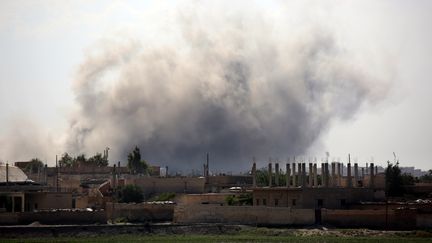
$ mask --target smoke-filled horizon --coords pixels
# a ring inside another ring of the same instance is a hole
[[[137,145],[141,150],[142,157],[153,164],[167,165],[175,169],[199,168],[205,160],[205,153],[210,152],[213,168],[230,170],[249,167],[253,156],[260,160],[265,160],[269,157],[285,159],[289,156],[305,154],[308,150],[330,126],[332,121],[351,119],[365,103],[373,104],[386,96],[387,82],[368,70],[367,65],[358,62],[337,38],[334,30],[315,22],[305,23],[303,27],[296,26],[284,18],[275,19],[268,16],[261,16],[259,12],[238,10],[224,15],[223,8],[211,11],[199,8],[175,13],[175,24],[169,27],[177,30],[173,40],[158,43],[131,37],[102,41],[91,49],[77,71],[73,85],[78,111],[73,114],[66,141],[66,150],[74,154],[84,153],[91,155],[109,146],[111,162],[125,161],[129,152]]]
[[[284,162],[293,156],[307,160],[315,157],[320,161],[328,150],[331,158],[345,158],[349,152],[355,162],[361,163],[372,162],[384,166],[387,160],[393,161],[393,151],[400,157],[402,166],[412,165],[429,169],[430,150],[427,139],[431,133],[428,122],[432,113],[424,107],[431,101],[429,76],[431,49],[429,44],[432,36],[425,30],[430,19],[430,3],[421,3],[361,1],[326,2],[314,1],[241,1],[176,1],[168,3],[157,1],[96,1],[84,4],[78,1],[57,3],[4,1],[0,3],[0,50],[2,54],[0,64],[0,162],[22,161],[38,158],[52,166],[56,157],[66,152],[73,156],[84,154],[88,158],[109,148],[109,162],[126,164],[128,153],[138,146],[144,159],[151,164],[170,167],[170,172],[200,170],[206,158],[206,153],[210,153],[210,170],[214,172],[249,171],[254,157],[260,168],[270,160]]]

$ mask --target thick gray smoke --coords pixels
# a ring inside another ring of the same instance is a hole
[[[79,109],[71,124],[67,150],[75,153],[84,152],[89,155],[110,146],[110,160],[114,162],[118,160],[125,161],[128,154],[136,144],[140,147],[143,158],[154,164],[167,165],[175,169],[198,168],[204,162],[206,152],[210,152],[213,168],[229,170],[249,167],[252,157],[263,160],[270,156],[284,159],[289,156],[303,154],[316,141],[335,119],[350,119],[365,102],[375,102],[382,95],[378,79],[360,64],[353,60],[349,52],[340,46],[332,30],[318,25],[293,26],[255,13],[238,11],[233,15],[206,16],[207,13],[183,12],[177,14],[175,27],[180,33],[171,40],[158,43],[137,39],[114,42],[106,41],[93,53],[89,54],[78,70],[74,85],[74,90]]]

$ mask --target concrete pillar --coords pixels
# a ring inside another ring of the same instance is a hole
[[[290,187],[291,181],[291,170],[290,165],[288,162],[286,165],[286,187]]]
[[[309,178],[308,185],[309,187],[313,187],[313,167],[312,163],[309,163],[309,176],[308,180]]]
[[[292,183],[293,187],[296,187],[297,186],[296,179],[296,163],[293,163],[292,166]]]
[[[254,161],[252,168],[253,185],[254,189],[256,186],[256,164]]]
[[[329,187],[329,175],[330,177],[329,170],[329,163],[325,163],[324,165],[325,169],[324,167],[325,171],[325,187]]]
[[[351,170],[351,163],[348,163],[347,166],[347,184],[348,188],[351,188],[352,187],[352,183]]]
[[[313,168],[313,175],[314,173],[313,180],[313,185],[314,187],[318,187],[318,180],[317,169],[317,165],[318,164],[314,163]]]
[[[335,162],[331,162],[331,172],[330,183],[331,187],[335,187],[336,185],[335,167]]]
[[[374,172],[374,163],[370,163],[370,188],[374,188],[374,175],[375,177]]]
[[[9,165],[10,164],[6,163],[6,184],[8,184],[9,180]]]
[[[45,164],[44,171],[44,180],[46,186],[47,184],[47,164]]]
[[[306,163],[302,163],[302,186],[303,188],[306,187]]]
[[[268,186],[271,187],[272,187],[272,163],[269,163],[268,166],[268,179],[269,183]]]
[[[337,166],[335,181],[335,185],[338,187],[340,186],[339,179],[341,176],[341,171],[340,169],[341,163],[338,162],[336,166]]]
[[[359,181],[358,165],[357,163],[354,163],[354,181],[355,179],[354,187],[359,187],[358,181]]]
[[[113,167],[112,176],[112,181],[111,185],[113,189],[116,189],[117,185],[116,184],[116,166],[114,163]]]
[[[325,167],[324,163],[321,163],[321,186],[324,187],[325,183],[324,184],[325,180]]]
[[[302,185],[302,163],[298,163],[298,167],[297,180],[297,185],[301,187]]]
[[[279,163],[275,163],[275,185],[278,186],[279,186]]]

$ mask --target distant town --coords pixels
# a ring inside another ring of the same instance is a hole
[[[0,168],[0,225],[17,225],[37,223],[46,225],[87,224],[149,223],[190,224],[215,223],[270,226],[275,225],[306,226],[311,225],[329,225],[337,227],[360,227],[384,229],[412,229],[432,227],[432,170],[422,171],[413,167],[399,167],[399,162],[388,163],[386,168],[377,166],[372,163],[361,164],[348,162],[327,161],[320,163],[306,163],[294,160],[289,163],[268,162],[265,168],[257,168],[257,163],[251,160],[249,172],[243,174],[233,175],[211,173],[211,163],[209,154],[203,156],[203,166],[193,170],[202,172],[198,175],[183,175],[170,172],[168,167],[150,164],[142,159],[139,148],[135,147],[128,155],[127,164],[108,164],[108,149],[87,159],[84,155],[73,157],[66,153],[58,158],[55,166],[49,167],[37,159],[12,163],[1,163]],[[374,220],[369,220],[372,214]]]

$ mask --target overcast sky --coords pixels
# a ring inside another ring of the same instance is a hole
[[[276,28],[283,23],[278,23],[278,17],[291,19],[294,33],[310,23],[318,23],[331,32],[336,41],[365,67],[386,83],[381,100],[362,104],[357,112],[347,119],[333,119],[303,156],[324,157],[326,151],[330,152],[330,157],[346,161],[348,153],[359,163],[373,162],[384,165],[387,160],[393,161],[394,151],[403,166],[413,166],[423,169],[432,169],[432,131],[431,127],[432,111],[432,82],[430,74],[432,70],[432,34],[430,28],[432,21],[432,1],[254,1],[235,2],[235,6],[229,1],[215,3],[211,1],[174,2],[146,1],[36,1],[1,0],[0,8],[0,160],[5,161],[27,160],[28,156],[41,158],[51,163],[56,154],[64,153],[62,145],[69,129],[71,117],[79,107],[73,89],[73,85],[80,67],[88,58],[88,53],[97,48],[105,42],[137,40],[147,46],[176,42],[173,15],[197,4],[206,12],[212,9],[254,9],[253,13],[266,19]],[[48,142],[51,150],[29,155],[24,150],[22,154],[8,152],[8,143],[17,137],[38,143]]]

